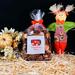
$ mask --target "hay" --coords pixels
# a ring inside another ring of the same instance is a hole
[[[75,69],[74,71],[75,67],[75,56],[68,54],[66,54],[62,56],[54,55],[53,53],[51,61],[26,61],[22,59],[21,58],[16,60],[10,61],[6,61],[2,60],[0,63],[0,75],[74,75],[75,73]]]

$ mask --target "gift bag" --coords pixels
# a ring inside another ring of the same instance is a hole
[[[45,13],[43,12],[40,11],[42,10],[33,10],[30,15],[33,20],[31,21],[32,25],[28,28],[24,31],[26,32],[23,32],[23,38],[22,36],[23,45],[23,49],[22,47],[23,51],[22,54],[22,58],[28,61],[39,61],[50,60],[51,58],[51,45],[50,38],[50,34],[46,29],[46,28],[43,23],[43,19],[42,19]]]

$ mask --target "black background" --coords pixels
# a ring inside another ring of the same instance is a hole
[[[54,15],[49,13],[50,11],[49,12],[49,7],[54,4],[57,3],[57,4],[60,3],[64,5],[65,8],[66,6],[66,5],[70,4],[74,4],[75,6],[75,0],[0,0],[0,29],[2,29],[4,27],[12,28],[10,27],[17,29],[15,30],[23,31],[28,27],[31,25],[31,20],[30,15],[29,15],[32,10],[36,9],[40,9],[45,12],[45,15],[43,19],[44,19],[44,23],[46,27],[51,23],[56,21],[55,20]],[[68,49],[70,51],[74,51],[75,49],[75,29],[71,29],[67,34],[68,34],[68,43],[66,51]],[[74,21],[75,23],[75,10],[72,12],[71,12],[67,18],[68,21]]]
[[[54,16],[54,15],[49,13],[50,11],[49,12],[49,7],[55,3],[58,3],[56,4],[61,3],[65,6],[64,7],[68,4],[74,4],[75,2],[75,0],[0,0],[0,29],[5,26],[9,27],[13,27],[17,29],[18,30],[24,30],[29,26],[30,26],[31,23],[30,12],[35,9],[40,9],[45,12],[44,21],[45,26],[47,26],[51,23],[55,21]],[[67,20],[74,21],[75,21],[75,11],[73,12],[71,12],[67,19]]]

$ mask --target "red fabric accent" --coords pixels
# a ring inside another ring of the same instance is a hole
[[[43,20],[42,19],[37,21],[35,20],[31,21],[32,24],[34,24],[38,23],[42,25],[42,26],[46,28],[43,24]]]
[[[64,24],[65,21],[63,20],[59,21],[61,20],[56,20],[56,24],[60,25],[58,24]]]
[[[56,53],[59,54],[63,54],[67,44],[67,42],[55,42],[54,46],[55,44]]]
[[[34,20],[33,19],[32,24],[36,24],[37,23],[42,24],[43,22],[42,18],[41,20],[38,21]]]

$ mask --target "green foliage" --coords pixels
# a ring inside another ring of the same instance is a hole
[[[70,29],[75,28],[75,22],[72,22],[66,21],[64,25],[64,28],[65,32],[68,32]],[[55,23],[51,23],[48,27],[47,29],[50,31],[55,31],[56,29],[56,23],[54,22]]]

